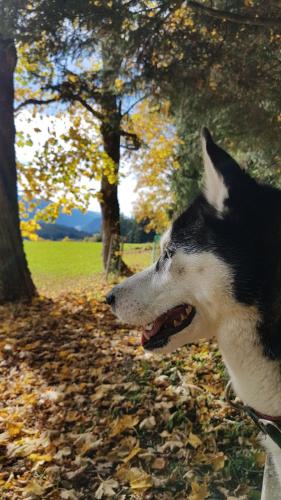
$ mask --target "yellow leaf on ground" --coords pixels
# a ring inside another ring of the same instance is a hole
[[[36,394],[24,394],[23,397],[24,402],[27,404],[28,404],[32,405],[36,403],[38,398]]]
[[[187,442],[195,449],[199,447],[202,443],[201,439],[196,435],[191,432],[190,433]]]
[[[144,470],[139,468],[133,467],[128,472],[127,480],[130,482],[130,485],[133,490],[144,490],[144,491],[153,486],[153,481],[151,476],[147,474]]]
[[[96,389],[95,394],[94,393],[91,397],[91,400],[94,402],[99,400],[106,396],[108,392],[115,389],[116,385],[117,384],[105,384],[101,385]]]
[[[134,447],[136,448],[133,448],[129,454],[129,455],[126,456],[123,460],[123,462],[126,464],[127,463],[141,451],[142,451],[142,448],[138,447]]]
[[[43,462],[48,462],[52,461],[52,457],[53,458],[50,454],[43,454],[33,453],[28,457],[31,461],[36,462],[40,462],[45,463]]]
[[[8,423],[7,426],[7,431],[10,437],[14,437],[18,436],[21,432],[23,425],[23,423]]]
[[[258,451],[260,452],[255,453],[255,458],[256,464],[260,467],[264,467],[265,462],[266,458],[266,453],[262,451]]]
[[[128,341],[129,344],[134,346],[135,344],[139,344],[139,339],[135,337],[130,337],[129,336]]]
[[[132,428],[137,425],[139,421],[139,417],[135,415],[124,415],[124,416],[120,418],[113,424],[112,429],[110,436],[113,437],[123,432],[124,430]]]
[[[192,482],[191,488],[192,486],[192,491],[188,498],[190,500],[205,500],[209,495],[208,489],[206,485],[202,484],[201,485],[195,482]]]
[[[130,483],[131,488],[137,492],[144,492],[149,488],[153,486],[153,478],[142,469],[136,467],[132,467],[131,470],[124,466],[120,466],[116,471],[115,476],[118,480],[123,482]]]
[[[29,484],[25,487],[24,491],[29,494],[35,495],[41,497],[43,497],[42,496],[44,492],[44,488],[38,481],[34,480],[33,480],[28,483]]]
[[[225,462],[225,457],[223,453],[224,452],[221,452],[212,457],[211,463],[212,461],[212,466],[215,471],[219,471],[219,470],[223,469]]]

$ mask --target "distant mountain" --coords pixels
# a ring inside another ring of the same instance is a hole
[[[61,240],[65,238],[69,238],[75,240],[81,240],[85,238],[101,232],[101,214],[98,212],[88,211],[84,213],[77,209],[73,209],[70,215],[64,214],[61,210],[55,223],[40,222],[41,229],[37,231],[38,235],[43,239],[56,240]],[[124,239],[124,241],[132,243],[144,243],[153,241],[155,236],[155,232],[151,230],[148,234],[145,230],[146,220],[138,224],[134,218],[124,216],[121,214],[120,222],[121,228],[121,234]],[[36,200],[37,206],[36,210],[27,210],[29,214],[29,219],[33,218],[37,210],[42,210],[48,206],[50,202],[42,200]]]
[[[90,234],[96,233],[100,232],[101,226],[101,214],[97,212],[89,211],[84,213],[78,209],[74,209],[70,215],[62,213],[60,213],[58,219],[57,217],[56,224],[65,225],[63,226],[72,227],[79,231],[84,231]]]
[[[48,226],[48,232],[49,230],[49,226],[57,225],[68,228],[72,228],[79,232],[86,233],[86,237],[87,236],[101,232],[101,213],[92,211],[83,212],[77,209],[73,209],[71,214],[65,214],[60,211],[59,215],[54,224],[47,224],[43,222],[39,224],[46,230],[46,226]],[[37,206],[36,210],[29,210],[29,219],[32,219],[38,209],[41,210],[47,207],[51,202],[43,200],[37,201],[36,199]],[[62,236],[64,237],[68,235]]]
[[[87,237],[91,236],[88,232],[80,231],[74,228],[61,225],[54,223],[54,224],[41,222],[40,224],[41,228],[36,232],[40,237],[44,239],[56,241],[61,240],[65,238],[68,238],[72,240],[82,240]]]

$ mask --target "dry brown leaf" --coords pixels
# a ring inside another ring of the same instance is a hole
[[[62,489],[60,491],[60,499],[67,500],[78,500],[79,498],[76,494],[75,490],[73,489],[70,490]]]
[[[164,445],[160,446],[157,447],[157,450],[161,453],[163,453],[167,451],[167,449],[174,451],[175,449],[184,447],[184,443],[181,441],[177,439],[172,439],[174,440],[168,440]]]
[[[95,498],[99,500],[103,498],[106,498],[111,497],[116,495],[115,489],[119,486],[119,484],[116,480],[112,479],[107,479],[109,480],[102,481],[97,490],[95,493]]]
[[[59,461],[65,457],[70,456],[72,451],[71,448],[66,446],[58,450],[56,454],[54,455],[54,459],[58,460]]]
[[[129,462],[133,458],[139,454],[142,450],[142,448],[141,448],[137,446],[138,447],[133,448],[129,454],[129,455],[126,456],[123,460],[123,461],[125,464]]]
[[[153,429],[156,425],[156,420],[154,416],[152,416],[145,418],[140,424],[140,429],[149,429],[149,430]]]
[[[95,392],[91,397],[91,400],[94,402],[99,400],[103,398],[107,395],[109,391],[113,390],[116,388],[116,384],[104,384],[97,387],[97,388]]]
[[[151,469],[161,470],[165,468],[166,464],[166,460],[160,456],[153,461],[151,467],[153,468]]]
[[[7,447],[7,454],[9,457],[13,457],[22,456],[20,457],[28,456],[33,453],[35,453],[41,448],[46,448],[50,446],[50,442],[48,437],[43,436],[38,438],[33,438],[25,437],[8,444]]]
[[[44,489],[45,489],[40,482],[34,479],[30,481],[24,489],[25,493],[32,494],[30,495],[35,495],[41,497],[44,493]]]
[[[114,476],[120,481],[127,483],[129,482],[132,489],[136,491],[145,491],[149,488],[153,486],[153,482],[152,477],[148,474],[142,469],[135,467],[130,468],[130,469],[126,466],[122,465],[122,466],[118,468]]]
[[[118,419],[113,423],[112,430],[110,436],[113,437],[123,432],[124,430],[133,428],[137,425],[139,421],[139,417],[136,415],[124,415],[124,416]]]
[[[96,436],[91,433],[87,432],[89,433],[84,433],[79,436],[75,441],[74,443],[78,449],[80,453],[80,454],[84,455],[90,451],[91,450],[96,449],[101,445],[103,440],[101,439],[97,439]]]

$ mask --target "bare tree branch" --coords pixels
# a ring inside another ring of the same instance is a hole
[[[79,102],[84,107],[94,116],[98,119],[102,121],[105,119],[105,116],[101,113],[93,108],[92,106],[88,104],[86,100],[84,100],[81,96],[74,94],[72,96],[72,100]]]
[[[238,14],[227,11],[214,9],[201,4],[201,3],[194,1],[188,1],[187,4],[190,8],[212,17],[223,20],[238,24],[243,24],[255,26],[272,27],[279,27],[281,30],[281,19],[277,18],[278,19],[259,17],[254,17],[243,15]]]
[[[148,93],[147,95],[144,95],[138,99],[130,106],[129,107],[122,115],[122,117],[123,117],[129,114],[132,109],[140,102],[147,98],[148,97]]]
[[[128,132],[122,129],[120,129],[119,134],[120,132],[120,136],[122,136],[131,141],[131,143],[130,143],[126,141],[126,146],[125,144],[126,149],[131,150],[135,150],[135,151],[139,149],[141,145],[141,142],[137,134]]]
[[[14,112],[17,112],[24,107],[30,105],[44,105],[59,101],[62,99],[59,97],[53,97],[55,98],[45,99],[47,100],[33,99],[28,99],[19,104],[15,109],[14,107]]]

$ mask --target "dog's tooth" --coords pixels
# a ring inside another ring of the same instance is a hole
[[[149,340],[150,339],[150,335],[145,331],[144,330],[143,334],[146,340]]]
[[[153,326],[153,324],[151,323],[147,325],[145,329],[148,331],[152,330]]]
[[[185,310],[188,315],[190,314],[191,310],[192,309],[190,305],[186,307]]]
[[[186,315],[185,314],[181,314],[181,316],[180,317],[182,321],[186,319]]]
[[[175,327],[179,326],[181,323],[182,322],[178,320],[174,320],[173,323]]]

